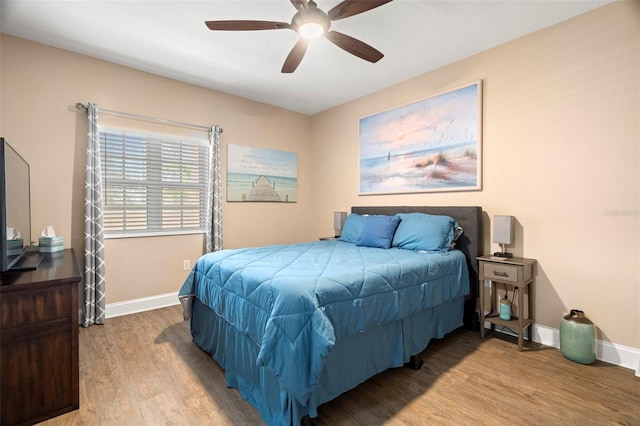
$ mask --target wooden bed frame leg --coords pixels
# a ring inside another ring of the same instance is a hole
[[[415,355],[413,355],[408,362],[404,364],[404,367],[409,368],[414,370],[418,370],[422,367],[423,363],[423,360],[422,360]]]
[[[303,416],[300,422],[300,426],[314,426],[314,424],[309,415],[304,415],[306,416]]]

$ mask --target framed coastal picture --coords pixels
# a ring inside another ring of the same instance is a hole
[[[359,123],[359,195],[397,193],[459,191],[481,190],[482,117],[481,113],[482,99],[481,80],[471,84],[405,105],[362,118]]]
[[[227,148],[227,202],[276,202],[293,203],[297,202],[297,153],[245,146],[241,145],[229,144]]]

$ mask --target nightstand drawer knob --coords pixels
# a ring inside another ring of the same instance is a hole
[[[508,277],[509,276],[508,273],[500,271],[493,271],[494,276],[504,277]]]

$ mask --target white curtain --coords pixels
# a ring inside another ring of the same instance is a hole
[[[209,133],[209,140],[210,144],[209,155],[209,172],[207,201],[207,228],[205,250],[207,252],[223,250],[222,211],[221,178],[220,145],[220,136],[222,129],[217,126],[211,126]]]
[[[85,178],[84,221],[84,307],[82,315],[82,326],[87,327],[94,324],[104,324],[105,316],[105,273],[102,200],[102,188],[100,168],[100,150],[98,124],[98,107],[90,102],[87,109],[88,121]]]

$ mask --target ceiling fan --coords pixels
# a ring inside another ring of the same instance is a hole
[[[286,59],[282,68],[281,73],[292,73],[297,68],[305,54],[308,46],[309,40],[323,36],[335,45],[356,56],[373,63],[378,61],[385,55],[369,45],[348,35],[335,31],[330,30],[331,22],[365,12],[387,3],[393,0],[345,0],[326,12],[322,11],[313,0],[289,0],[298,11],[293,17],[291,23],[271,21],[249,20],[228,20],[208,21],[204,22],[210,30],[237,31],[283,29],[291,29],[297,32],[302,36],[292,49]]]

